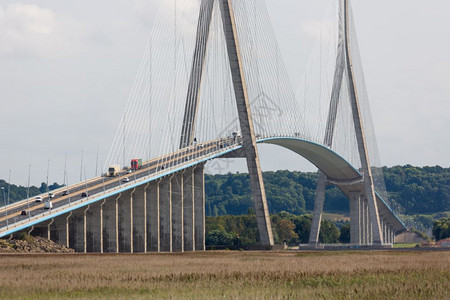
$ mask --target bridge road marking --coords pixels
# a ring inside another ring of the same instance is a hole
[[[184,154],[183,155],[175,157],[169,160],[149,166],[134,173],[138,175],[148,171],[156,168],[177,160],[182,159],[188,156],[193,155],[199,154],[202,156],[201,152],[209,150],[216,147],[216,140],[213,141],[206,143],[204,147],[200,148],[193,152],[189,152],[189,150],[196,149],[192,148],[183,149],[183,151],[173,153],[166,156],[162,158],[157,158],[146,162],[147,165],[153,162],[175,155],[178,153]],[[109,181],[108,184],[113,184],[119,182],[130,174],[125,174],[118,177],[114,180]],[[30,206],[30,213],[38,210],[44,207],[44,203],[33,206],[32,210]],[[51,201],[56,204],[68,199],[68,196],[63,196]],[[21,215],[21,211],[16,211],[18,212],[8,214],[8,219]],[[89,188],[88,191],[97,189],[103,186],[103,182]],[[81,194],[84,190],[74,193],[72,197],[74,197]],[[4,221],[6,220],[6,216],[0,218],[0,222]],[[27,203],[23,203],[24,208],[28,208]],[[211,153],[209,152],[203,155]],[[25,201],[24,199],[20,202]],[[15,224],[11,223],[10,225]]]

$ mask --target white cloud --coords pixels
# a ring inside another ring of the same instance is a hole
[[[0,6],[0,55],[5,55],[9,56],[14,55],[37,57],[45,57],[65,56],[74,52],[77,47],[74,45],[80,37],[84,27],[73,20],[69,18],[57,15],[53,10],[35,5],[25,4],[11,4],[5,7]]]

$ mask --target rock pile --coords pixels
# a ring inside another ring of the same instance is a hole
[[[19,252],[26,253],[72,253],[75,251],[73,249],[60,245],[50,240],[40,237],[34,237],[27,235],[23,235],[10,239],[0,239],[0,252],[11,252],[15,253]]]

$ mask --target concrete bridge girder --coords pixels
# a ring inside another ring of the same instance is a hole
[[[353,219],[355,224],[351,225],[353,229],[353,236],[351,232],[351,243],[355,244],[364,245],[372,244],[373,240],[373,230],[367,200],[364,194],[363,176],[344,159],[332,150],[322,145],[296,138],[281,137],[279,138],[271,138],[260,141],[262,143],[277,145],[293,151],[306,159],[316,166],[323,173],[326,178],[325,183],[337,186],[350,200],[350,214]],[[384,216],[388,220],[389,226],[389,230],[393,232],[400,232],[405,230],[403,223],[395,216],[387,205],[379,195],[375,195],[379,214]],[[318,231],[311,230],[311,236],[318,238]],[[319,212],[313,212],[319,214],[323,207],[323,202],[319,208]],[[360,195],[356,200],[354,193]],[[381,231],[388,235],[387,231]],[[315,219],[320,221],[320,218]]]
[[[176,252],[205,250],[205,221],[204,164],[200,164],[156,181],[145,183],[137,187],[59,216],[33,226],[29,232],[34,235],[38,235],[74,249],[78,252],[108,252],[112,253],[155,252]]]

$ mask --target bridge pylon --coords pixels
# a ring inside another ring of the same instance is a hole
[[[198,108],[203,70],[206,54],[206,49],[209,37],[209,29],[212,17],[213,8],[215,2],[219,5],[222,21],[233,84],[239,120],[243,141],[243,155],[246,159],[257,220],[260,242],[263,246],[271,246],[274,244],[268,208],[257,146],[253,121],[244,73],[243,64],[239,46],[239,41],[233,7],[231,0],[202,0],[200,10],[194,58],[191,70],[180,143],[180,149],[194,144],[194,132]]]
[[[371,168],[362,115],[359,100],[357,87],[352,60],[352,53],[350,45],[350,0],[339,0],[339,31],[336,64],[324,142],[324,146],[332,147],[334,133],[336,126],[336,119],[341,92],[341,89],[347,88],[350,99],[351,109],[359,156],[361,161],[361,169],[363,177],[359,190],[350,192],[351,238],[351,243],[369,245],[367,244],[382,245],[384,240],[379,215]],[[319,244],[319,239],[320,225],[322,218],[323,208],[327,178],[325,174],[319,170],[319,176],[315,199],[313,217],[310,234],[309,242],[310,246],[315,246]],[[347,86],[342,85],[346,82]]]

